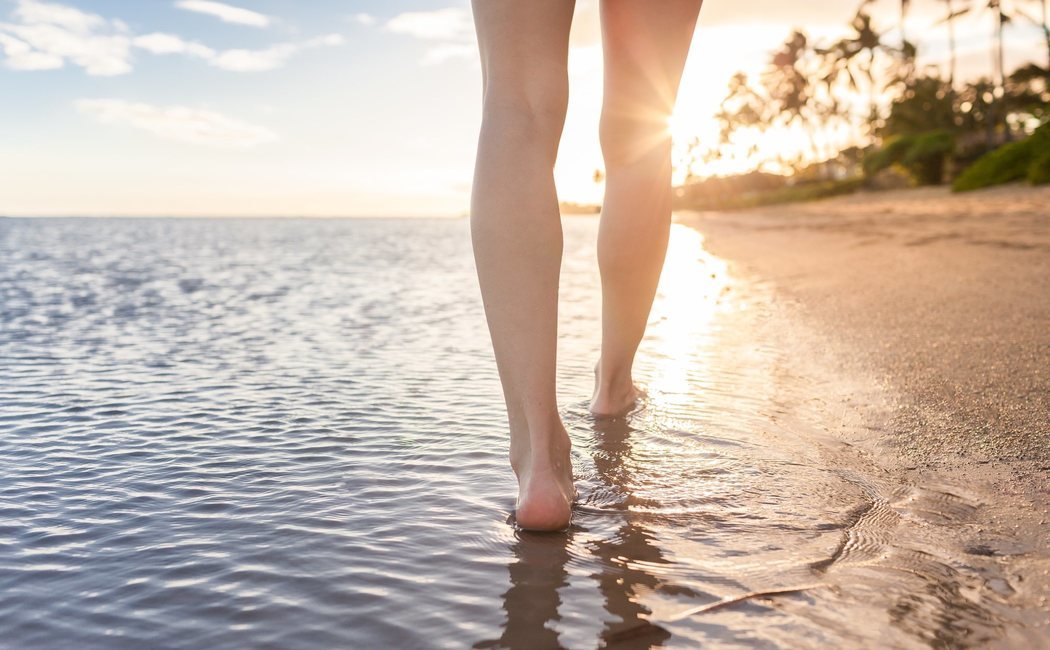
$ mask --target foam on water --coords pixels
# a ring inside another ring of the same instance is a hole
[[[800,376],[768,288],[732,277],[725,263],[705,253],[698,233],[676,225],[665,275],[637,366],[650,394],[646,407],[625,420],[595,422],[584,407],[599,341],[594,219],[566,221],[559,379],[581,496],[572,529],[556,536],[519,533],[507,522],[516,489],[507,464],[506,425],[463,221],[185,220],[0,220],[0,611],[5,645],[36,648],[445,647],[642,647],[717,642],[729,647],[876,642],[892,646],[979,645],[1010,623],[1005,583],[988,588],[986,564],[963,560],[946,532],[963,525],[978,503],[955,488],[900,485],[829,440],[825,430],[840,425],[833,410],[815,399],[819,379]],[[796,589],[694,614],[694,608],[741,594]]]

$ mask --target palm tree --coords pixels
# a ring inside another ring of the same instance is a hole
[[[944,0],[948,12],[946,16],[941,22],[946,23],[948,29],[950,57],[948,82],[950,87],[954,89],[955,81],[955,74],[957,65],[956,42],[954,24],[954,20],[969,9],[956,12],[953,7],[953,0]]]
[[[917,79],[907,87],[901,95],[893,101],[890,111],[880,132],[883,137],[905,135],[919,135],[936,131],[955,131],[957,124],[957,119],[953,96],[946,82],[938,76],[924,76]]]
[[[869,120],[873,131],[878,118],[876,71],[876,55],[881,52],[896,56],[903,53],[907,57],[915,50],[906,41],[901,50],[896,50],[885,43],[882,36],[875,28],[871,17],[863,8],[873,0],[864,0],[851,22],[852,34],[835,43],[829,48],[818,50],[827,59],[829,70],[825,77],[825,84],[831,85],[845,74],[852,89],[859,90],[858,75],[862,75],[868,84],[869,102]]]
[[[732,146],[740,144],[734,136],[740,130],[754,129],[761,132],[768,128],[776,119],[777,99],[768,97],[751,84],[746,74],[738,71],[730,80],[727,93],[714,116],[720,127],[719,146],[701,151],[697,142],[696,149],[697,153],[691,157],[698,162],[707,163],[728,157],[735,158],[739,155],[740,148]],[[757,152],[757,144],[751,144],[744,153],[744,158],[753,158]]]
[[[995,123],[1004,126],[1004,136],[1008,141],[1011,135],[1006,123],[1005,94],[1004,31],[1005,26],[1012,21],[1014,12],[1008,12],[1006,5],[1006,0],[979,0],[979,3],[949,14],[949,19],[960,16],[975,10],[988,10],[992,13],[995,20],[995,28],[993,34],[993,65],[994,95],[997,99],[998,114],[990,128],[994,128]]]
[[[946,20],[961,16],[975,10],[987,9],[992,12],[995,20],[995,26],[993,34],[993,66],[994,76],[997,86],[997,94],[1001,95],[1003,91],[1005,76],[1003,37],[1004,27],[1012,21],[1014,12],[1007,12],[1006,0],[980,0],[980,4],[975,4],[955,12],[951,12]]]
[[[910,4],[910,0],[900,0],[900,29],[902,48],[906,42],[907,43],[905,23],[907,12]]]
[[[723,144],[729,144],[733,131],[739,128],[747,128],[759,126],[766,123],[769,119],[768,111],[769,102],[763,97],[750,85],[747,75],[742,72],[737,72],[730,80],[727,94],[721,103],[715,117],[720,125],[720,139]]]
[[[841,115],[837,104],[830,110],[827,105],[834,102],[834,94],[822,92],[815,84],[823,67],[822,52],[813,46],[804,32],[795,30],[773,55],[762,76],[762,84],[769,107],[770,114],[779,120],[779,124],[789,128],[796,125],[809,133],[810,155],[813,160],[821,160],[822,153],[827,158],[828,151],[821,151],[830,147],[827,133],[822,131],[822,127],[827,127],[832,119]],[[804,159],[803,152],[799,152],[793,164],[801,165]]]
[[[1047,47],[1048,59],[1046,70],[1047,76],[1050,77],[1050,19],[1048,19],[1048,0],[1038,0],[1040,5],[1041,13],[1041,20],[1032,20],[1040,25],[1043,31]]]
[[[769,65],[763,75],[763,83],[777,113],[783,118],[786,126],[796,122],[805,124],[807,117],[807,107],[812,95],[811,76],[806,68],[806,58],[813,51],[808,38],[804,32],[796,30],[773,55]]]
[[[995,48],[995,72],[1000,92],[1002,92],[1005,86],[1004,44],[1003,39],[1004,26],[1012,19],[1003,11],[1002,0],[988,0],[987,8],[993,11],[996,19]]]

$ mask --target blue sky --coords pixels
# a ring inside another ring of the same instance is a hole
[[[146,0],[117,2],[113,0],[0,0],[0,214],[287,215],[456,215],[466,210],[480,110],[480,82],[468,2],[453,0],[283,0]],[[840,32],[856,6],[836,0],[790,3],[755,0],[707,0],[678,106],[694,134],[710,135],[710,117],[735,69],[757,70],[795,23],[829,39]],[[600,103],[601,73],[596,0],[578,2],[570,59],[572,100],[556,176],[566,199],[596,200],[601,190],[590,181],[600,162],[595,126]],[[976,75],[987,62],[985,31],[978,21],[961,31],[964,67]],[[916,29],[927,28],[942,2],[916,3]],[[1014,42],[1013,59],[1025,58],[1039,42],[1034,38]],[[926,57],[936,60],[944,46],[931,36]]]

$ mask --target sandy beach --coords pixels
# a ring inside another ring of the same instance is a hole
[[[1046,635],[1050,555],[1046,534],[1050,499],[1050,280],[1050,188],[1008,187],[960,195],[938,188],[862,194],[816,202],[735,212],[682,214],[679,219],[703,232],[707,250],[728,260],[734,272],[771,285],[784,314],[809,336],[795,336],[799,373],[827,373],[840,377],[840,399],[853,402],[851,411],[868,423],[862,427],[844,427],[840,437],[907,482],[950,484],[969,491],[981,505],[960,524],[960,542],[970,553],[994,556],[1005,570],[1016,605],[1031,611],[1031,621]]]

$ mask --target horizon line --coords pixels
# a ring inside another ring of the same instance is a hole
[[[399,214],[381,215],[349,214],[341,215],[275,214],[123,214],[9,214],[0,213],[0,219],[319,219],[455,219],[460,219],[468,217],[468,213],[450,214]]]

